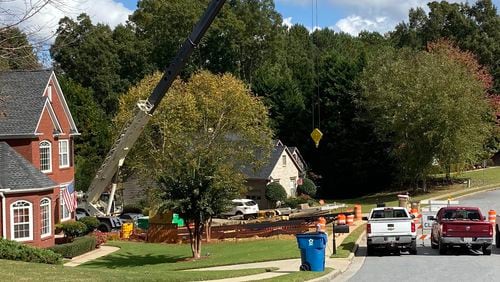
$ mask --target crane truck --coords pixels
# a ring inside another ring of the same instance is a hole
[[[138,101],[134,116],[126,123],[109,151],[91,183],[88,189],[87,193],[83,194],[79,200],[78,209],[89,215],[97,217],[101,224],[98,229],[102,231],[110,231],[112,229],[121,227],[121,220],[116,215],[114,208],[114,200],[117,186],[119,171],[129,151],[136,141],[175,79],[186,63],[195,48],[221,9],[226,0],[212,0],[201,18],[191,33],[181,46],[176,55],[168,67],[166,68],[162,77],[147,100],[142,100]],[[111,183],[111,191],[107,192],[108,188]]]

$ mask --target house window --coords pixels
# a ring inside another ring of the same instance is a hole
[[[32,204],[26,201],[15,201],[11,206],[11,239],[18,241],[22,241],[33,240],[33,236],[32,229],[33,225],[32,208]]]
[[[283,155],[282,158],[282,166],[286,166],[286,155]]]
[[[51,158],[51,143],[47,141],[43,141],[41,142],[40,143],[40,168],[41,172],[47,173],[52,171]]]
[[[296,187],[297,187],[296,183],[296,179],[297,178],[294,177],[290,178],[290,182],[289,184],[291,196],[295,196],[296,192]]]
[[[61,188],[60,193],[60,217],[61,221],[63,221],[71,219],[71,214],[63,198],[63,193],[65,188]]]
[[[60,168],[64,168],[69,167],[69,144],[68,140],[60,140],[59,143],[59,166]]]
[[[45,198],[41,200],[40,205],[40,209],[41,229],[41,237],[51,236],[51,210],[50,199]]]

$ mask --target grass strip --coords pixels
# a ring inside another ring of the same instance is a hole
[[[364,232],[366,224],[362,224],[349,234],[337,248],[336,250],[336,254],[332,255],[331,254],[331,258],[347,258],[350,254],[350,253],[354,252],[356,242],[363,232]]]
[[[279,276],[272,278],[260,280],[257,281],[266,282],[300,282],[310,280],[326,275],[332,271],[333,271],[333,268],[325,268],[325,271],[321,272],[303,271],[299,271],[292,273]]]
[[[50,265],[4,260],[0,260],[0,269],[1,267],[0,278],[1,281],[54,281],[56,276],[65,281],[171,281],[175,282],[188,281],[198,281],[231,278],[269,272],[264,268],[221,271],[153,271],[138,268],[133,270],[98,268],[100,269],[93,269],[78,267],[66,267],[59,265]]]

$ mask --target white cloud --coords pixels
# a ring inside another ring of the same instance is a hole
[[[420,7],[428,11],[427,4],[432,1],[426,0],[408,0],[404,1],[398,0],[379,0],[375,1],[371,0],[328,0],[330,6],[345,12],[350,15],[337,21],[334,27],[337,30],[349,33],[355,35],[364,30],[373,31],[377,31],[383,33],[393,29],[396,24],[402,21],[407,21],[409,9]],[[466,0],[449,0],[448,2],[452,3],[467,2]]]
[[[289,28],[293,25],[292,21],[292,17],[288,17],[283,19],[283,24]]]
[[[378,17],[374,20],[366,19],[356,15],[352,15],[340,20],[335,24],[335,28],[339,30],[350,34],[355,36],[359,34],[359,32],[366,30],[370,31],[375,30],[382,30],[388,28],[386,20],[386,17]]]
[[[93,23],[102,23],[107,24],[113,27],[121,23],[125,23],[132,11],[123,6],[123,4],[110,0],[101,0],[97,1],[85,0],[53,0],[52,3],[44,7],[32,17],[27,20],[22,22],[19,27],[28,34],[32,41],[38,41],[46,39],[49,44],[53,43],[54,38],[54,34],[57,29],[59,20],[65,16],[75,19],[80,13],[87,13],[90,17]],[[10,11],[10,13],[4,13],[0,14],[0,24],[7,24],[15,22],[25,13],[27,5],[31,2],[37,2],[28,0],[13,0],[11,1],[2,2],[2,11]]]

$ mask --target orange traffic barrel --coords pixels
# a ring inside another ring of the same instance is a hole
[[[337,217],[337,224],[340,225],[345,225],[346,223],[346,218],[345,214],[339,214]]]
[[[347,214],[346,221],[347,225],[353,225],[354,223],[354,215],[352,214],[348,215]]]
[[[362,208],[360,204],[356,204],[355,206],[354,204],[355,219],[360,220],[362,219]]]
[[[488,220],[490,223],[494,225],[496,221],[496,211],[494,210],[489,210],[488,215]]]

